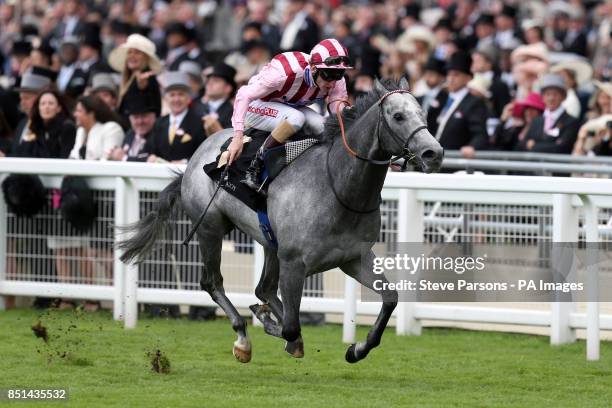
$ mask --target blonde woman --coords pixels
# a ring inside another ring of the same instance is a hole
[[[119,93],[118,112],[127,119],[126,104],[128,100],[147,100],[152,102],[157,109],[156,113],[158,117],[161,111],[161,94],[156,75],[161,71],[161,64],[159,59],[156,55],[156,48],[153,42],[139,34],[132,34],[127,39],[126,43],[113,50],[109,56],[109,63],[112,68],[121,73],[122,78]]]

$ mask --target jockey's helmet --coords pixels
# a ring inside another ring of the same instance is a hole
[[[335,39],[325,39],[318,43],[312,50],[310,54],[310,64],[318,69],[329,70],[341,70],[352,69],[353,67],[349,58],[347,49],[341,45],[339,41]]]

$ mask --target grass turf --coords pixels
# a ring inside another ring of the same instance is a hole
[[[509,406],[603,407],[612,405],[612,343],[602,343],[600,362],[586,362],[584,341],[558,347],[550,347],[547,337],[444,329],[425,329],[421,337],[397,337],[390,328],[383,338],[382,345],[355,366],[344,362],[346,346],[341,343],[341,327],[336,325],[303,328],[306,357],[301,360],[292,359],[283,350],[283,342],[264,334],[262,329],[249,327],[253,345],[253,360],[248,364],[239,364],[230,351],[235,337],[228,320],[222,319],[212,322],[192,322],[185,320],[141,319],[137,329],[127,331],[106,312],[89,314],[70,311],[41,313],[33,310],[0,311],[0,388],[18,387],[35,388],[69,387],[69,402],[19,403],[14,406],[147,407],[292,406],[297,407],[394,406]],[[148,354],[158,349],[165,353],[172,366],[169,375],[151,372]],[[49,344],[35,337],[30,327],[40,319],[49,332]],[[358,339],[364,339],[368,328],[359,327]]]

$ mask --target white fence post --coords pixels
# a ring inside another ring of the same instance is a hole
[[[138,301],[137,296],[139,269],[137,265],[132,264],[130,265],[125,265],[125,272],[124,276],[125,282],[125,328],[136,328],[138,317]],[[125,220],[126,224],[131,224],[139,220],[139,214],[140,204],[139,193],[134,184],[133,180],[128,178],[123,178],[125,187],[125,199],[124,199],[126,214],[125,212],[126,219]]]
[[[553,194],[553,234],[552,232],[553,243],[560,243],[577,242],[578,236],[578,212],[572,205],[572,194]],[[570,327],[570,315],[575,308],[575,304],[571,302],[551,302],[551,328],[550,341],[552,345],[556,345],[573,342],[576,340],[575,330]],[[550,261],[555,262],[555,258]]]
[[[586,348],[587,360],[592,361],[597,361],[600,357],[600,340],[599,291],[598,252],[599,248],[597,246],[599,241],[598,224],[598,210],[587,195],[580,196],[584,205],[585,219],[586,241],[587,245],[586,252],[586,284],[587,302],[586,323],[587,327],[586,342]]]
[[[356,292],[357,286],[355,280],[349,276],[345,275],[344,307],[343,322],[343,342],[351,344],[355,343],[356,333],[356,320],[357,318],[356,313],[357,299]]]
[[[398,243],[407,242],[419,243],[423,242],[424,230],[424,210],[423,203],[417,199],[417,191],[413,189],[400,189],[399,193],[397,223],[398,230],[397,239]],[[401,301],[401,296],[396,315],[396,335],[421,335],[421,322],[415,316],[417,303],[413,302]]]
[[[124,320],[125,316],[125,266],[120,259],[121,253],[117,248],[117,244],[123,236],[120,233],[119,229],[115,228],[114,237],[113,254],[114,258],[113,277],[114,292],[113,311],[113,318],[116,320]],[[115,177],[114,205],[114,223],[115,227],[125,225],[126,215],[126,207],[125,203],[126,195],[125,183],[122,177]]]
[[[265,261],[265,255],[263,246],[258,243],[259,242],[253,241],[254,248],[254,252],[253,275],[253,293],[254,293],[260,279],[263,269]],[[253,326],[264,326],[257,318],[253,312],[252,317],[252,322]]]
[[[3,282],[6,281],[7,269],[7,258],[8,254],[7,245],[7,235],[8,231],[7,226],[7,215],[8,215],[5,201],[3,195],[2,191],[0,191],[0,293]],[[0,310],[4,310],[6,307],[4,300],[4,296],[0,295]],[[0,177],[0,181],[2,181],[3,177]]]

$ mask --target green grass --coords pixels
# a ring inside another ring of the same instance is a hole
[[[603,407],[612,405],[612,343],[602,343],[600,362],[585,362],[585,345],[583,341],[559,347],[550,347],[547,337],[441,329],[425,329],[421,337],[397,337],[389,328],[380,347],[372,352],[367,359],[355,365],[344,362],[345,345],[341,344],[341,327],[336,325],[303,329],[307,355],[301,360],[292,359],[283,350],[283,342],[264,334],[261,328],[249,328],[254,347],[253,360],[248,364],[239,364],[230,351],[235,337],[228,320],[220,319],[214,322],[192,322],[185,320],[141,319],[137,329],[126,331],[105,312],[91,314],[53,311],[40,316],[39,312],[24,309],[0,312],[0,388],[17,387],[38,388],[69,387],[69,403],[9,403],[0,400],[0,405],[20,407],[66,406],[93,407],[214,407],[225,406],[256,407],[433,406],[506,406]],[[151,372],[147,354],[158,349],[165,353],[172,366],[169,375]],[[31,328],[40,319],[49,332],[49,346],[34,336]],[[358,338],[365,338],[367,327],[359,327]]]

